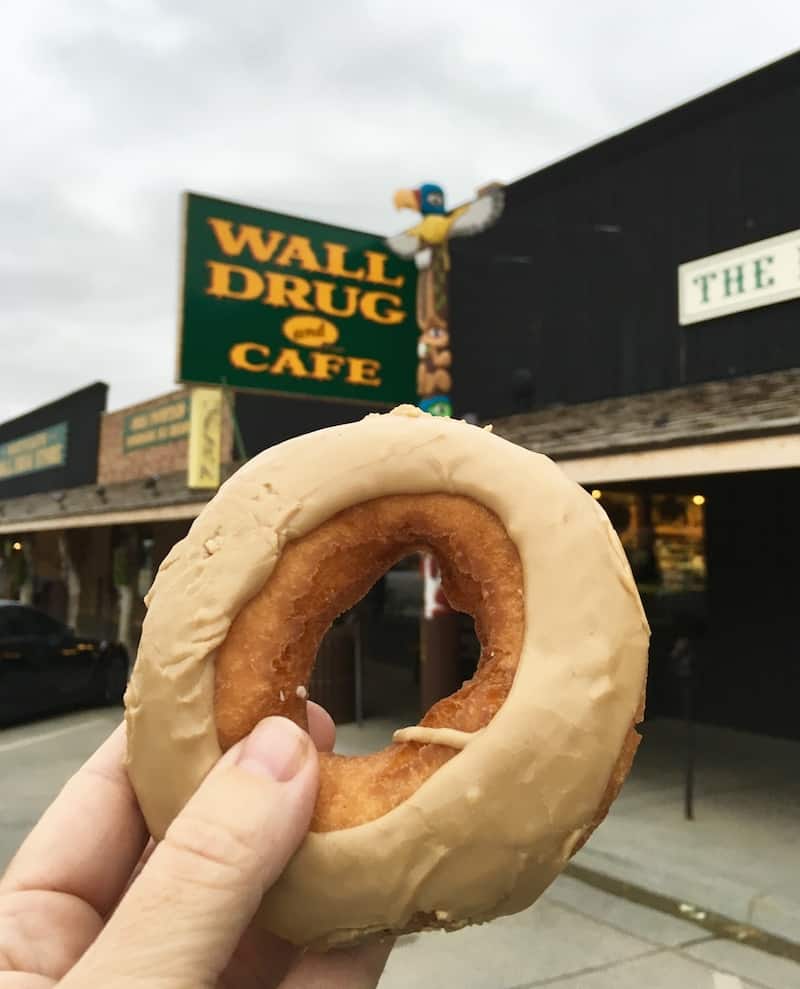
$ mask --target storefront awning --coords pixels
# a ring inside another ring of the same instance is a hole
[[[155,476],[112,485],[94,485],[25,496],[0,502],[0,535],[14,535],[42,531],[159,522],[195,518],[215,492],[189,489],[186,485],[186,473],[180,472],[161,477]],[[224,465],[223,476],[230,475],[234,465]]]
[[[569,406],[561,405],[498,420],[493,425],[496,434],[555,459],[570,477],[584,485],[658,478],[691,476],[800,467],[800,368],[793,369]]]

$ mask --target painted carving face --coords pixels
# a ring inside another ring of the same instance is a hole
[[[435,349],[443,349],[449,346],[449,332],[443,327],[431,327],[424,332],[421,338],[424,343]]]
[[[424,215],[438,214],[441,215],[445,213],[445,202],[443,189],[438,185],[430,183],[426,183],[419,187],[420,212]]]

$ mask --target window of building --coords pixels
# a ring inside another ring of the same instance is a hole
[[[639,588],[643,594],[669,595],[702,593],[706,586],[706,562],[704,528],[704,498],[696,495],[612,491],[600,493],[600,500],[621,540]]]

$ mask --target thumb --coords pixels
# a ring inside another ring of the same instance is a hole
[[[66,987],[74,975],[79,985],[116,986],[115,977],[126,985],[213,986],[230,959],[266,890],[276,881],[307,832],[317,793],[318,771],[316,751],[307,734],[285,718],[271,717],[261,722],[247,738],[227,754],[204,781],[171,826],[94,945],[62,984]]]

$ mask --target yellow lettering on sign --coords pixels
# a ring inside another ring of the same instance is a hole
[[[290,377],[299,378],[303,378],[308,377],[308,372],[303,364],[302,360],[298,351],[292,348],[283,348],[279,356],[270,369],[270,374],[277,375],[288,372]]]
[[[314,306],[306,300],[311,291],[311,285],[307,280],[297,276],[284,275],[266,271],[265,278],[267,285],[267,291],[262,300],[264,304],[276,307],[285,307],[290,306],[294,308],[313,312]]]
[[[259,273],[247,267],[220,262],[210,261],[206,262],[210,272],[210,279],[206,294],[219,298],[250,300],[258,298],[263,290],[263,282]],[[240,279],[238,286],[234,284],[234,276],[239,276],[236,280]]]
[[[243,251],[248,250],[255,260],[265,263],[270,261],[280,244],[284,240],[286,235],[279,231],[269,231],[265,241],[263,229],[258,227],[242,224],[238,225],[238,232],[234,233],[234,225],[231,221],[218,218],[209,218],[208,220],[220,248],[227,256],[239,257]]]
[[[378,308],[379,303],[388,303],[390,307],[402,306],[402,298],[390,293],[372,291],[365,293],[361,301],[361,310],[365,319],[384,325],[395,325],[403,321],[405,314],[402,309],[394,308],[385,308],[380,312]]]
[[[381,380],[378,376],[381,370],[381,364],[376,360],[368,358],[348,357],[348,373],[345,380],[348,384],[372,386],[377,387],[381,385]]]
[[[337,354],[322,352],[311,352],[312,363],[311,376],[314,380],[326,381],[330,381],[339,373],[346,362],[345,358]]]
[[[361,290],[359,287],[347,285],[338,285],[334,283],[315,280],[313,284],[315,292],[315,298],[316,308],[327,315],[345,318],[353,316],[356,312],[358,307],[358,301]],[[343,291],[345,299],[343,306],[336,308],[332,296],[338,287]]]
[[[326,252],[327,265],[323,273],[336,277],[349,278],[355,280],[363,280],[365,273],[363,267],[353,270],[348,270],[346,264],[347,246],[341,244],[329,242],[325,242],[323,246]]]
[[[364,255],[367,260],[367,265],[366,280],[378,284],[394,287],[401,287],[404,283],[405,279],[403,275],[393,276],[386,275],[386,265],[389,259],[387,254],[380,252],[365,250]]]
[[[291,342],[308,347],[316,347],[336,343],[339,337],[339,332],[337,328],[332,322],[313,315],[307,316],[292,316],[285,320],[282,327],[282,332]]]
[[[153,428],[142,430],[130,435],[126,439],[126,447],[133,448],[150,444],[156,442],[158,439],[157,431]]]
[[[406,317],[401,297],[393,293],[371,290],[364,292],[360,286],[345,285],[319,280],[310,281],[302,277],[269,271],[261,273],[245,266],[213,261],[207,261],[210,276],[206,294],[220,298],[250,301],[260,297],[263,304],[278,308],[291,308],[305,312],[318,312],[339,318],[350,318],[358,312],[368,321],[388,326],[400,324]],[[134,422],[134,429],[138,427],[138,417]],[[335,295],[338,289],[340,296],[337,300]]]
[[[292,234],[276,259],[274,263],[284,267],[289,265],[296,260],[304,270],[310,272],[318,272],[322,270],[308,238]]]
[[[47,432],[40,432],[13,442],[7,443],[7,453],[13,456],[34,451],[47,444]]]
[[[253,359],[256,354],[265,358],[270,356],[270,348],[262,344],[252,342],[236,343],[229,350],[229,361],[234,368],[254,372],[263,372],[269,370],[269,364],[265,361],[257,361]]]
[[[178,401],[164,406],[159,407],[141,416],[137,416],[133,421],[133,428],[172,422],[186,418],[187,413],[187,409],[185,401]]]
[[[36,451],[35,458],[35,462],[37,469],[49,466],[61,465],[63,457],[63,451],[62,444],[58,443],[48,447],[44,447]]]
[[[269,365],[270,347],[253,341],[234,344],[229,351],[229,361],[234,368],[255,373],[268,373],[272,375],[286,374],[295,379],[311,378],[320,381],[330,381],[344,373],[344,380],[349,384],[370,387],[381,386],[381,363],[371,358],[347,356],[321,351],[314,351],[304,354],[293,348],[283,348],[274,362]]]
[[[391,276],[387,272],[390,255],[382,251],[363,250],[363,258],[366,263],[353,268],[347,267],[347,256],[350,250],[347,245],[328,241],[323,242],[324,264],[310,238],[277,230],[266,230],[258,226],[238,223],[219,217],[210,217],[208,221],[218,246],[226,256],[238,258],[247,253],[257,262],[273,263],[284,268],[296,263],[304,272],[325,274],[335,278],[343,278],[391,287],[401,287],[405,281],[404,275]],[[222,292],[219,297],[230,298],[235,297]]]

